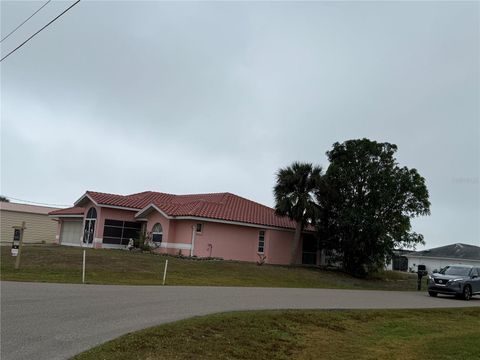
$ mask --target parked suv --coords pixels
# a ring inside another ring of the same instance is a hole
[[[470,300],[471,296],[476,294],[480,294],[480,268],[471,266],[459,265],[450,265],[441,269],[440,272],[428,275],[428,291],[429,295],[434,297],[440,294],[456,295],[456,297],[460,297],[466,300]]]

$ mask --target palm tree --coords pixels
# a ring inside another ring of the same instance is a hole
[[[279,169],[276,175],[277,181],[274,189],[275,203],[275,210],[278,215],[287,216],[296,223],[294,238],[292,245],[290,265],[296,264],[297,254],[301,235],[305,226],[314,223],[317,217],[318,211],[318,205],[315,200],[314,192],[319,187],[322,177],[322,168],[319,166],[314,166],[310,163],[305,163],[295,162],[285,168]]]

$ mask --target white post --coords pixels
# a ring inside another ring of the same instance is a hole
[[[86,250],[83,250],[83,258],[82,275],[82,283],[85,283],[85,271],[86,255]]]
[[[168,264],[168,260],[166,260],[165,263],[163,278],[163,282],[162,285],[165,285],[167,270]]]

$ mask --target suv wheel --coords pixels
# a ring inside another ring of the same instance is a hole
[[[469,285],[466,285],[463,290],[463,299],[468,301],[469,300],[470,300],[472,295],[471,293],[471,289]]]
[[[438,293],[431,291],[429,291],[428,294],[432,297],[437,297]]]

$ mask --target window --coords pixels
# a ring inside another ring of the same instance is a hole
[[[444,275],[461,276],[468,276],[470,272],[470,268],[465,266],[447,266],[441,270],[440,274]]]
[[[152,241],[155,243],[162,243],[163,231],[161,224],[159,223],[157,223],[153,226],[152,231]]]
[[[128,245],[129,239],[138,239],[141,231],[141,223],[125,221],[106,219],[105,221],[103,237],[103,243],[107,244],[122,245]]]
[[[196,231],[197,233],[201,233],[203,230],[203,224],[201,223],[197,223],[196,226]]]
[[[90,208],[87,214],[86,219],[96,219],[97,217],[97,213],[95,208],[93,207],[91,208]]]
[[[83,240],[84,243],[89,244],[93,243],[94,236],[95,230],[95,224],[97,216],[96,208],[92,207],[88,210],[85,220],[85,222]]]
[[[258,249],[258,253],[264,253],[265,241],[265,230],[264,232],[263,230],[259,232]]]

